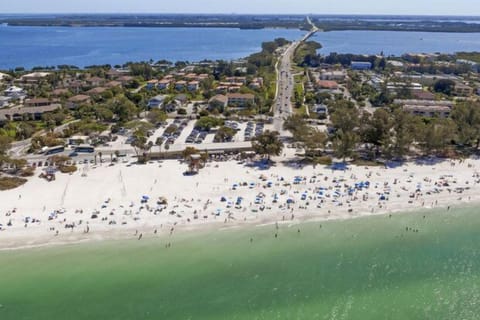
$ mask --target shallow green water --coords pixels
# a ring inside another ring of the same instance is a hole
[[[220,231],[204,234],[174,236],[171,249],[165,249],[165,238],[112,242],[0,253],[0,319],[218,319],[471,319],[478,319],[480,311],[480,211],[472,208],[448,211],[440,210],[390,217],[376,217],[340,222],[312,223],[291,228],[281,226],[276,239],[274,226],[236,231]],[[420,232],[406,231],[407,226]]]

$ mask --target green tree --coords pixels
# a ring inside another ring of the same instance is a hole
[[[372,116],[369,116],[365,113],[362,119],[361,124],[361,135],[362,141],[375,147],[375,157],[380,153],[382,148],[384,149],[389,147],[391,143],[392,129],[394,124],[392,116],[388,109],[376,109]]]
[[[478,149],[480,142],[480,103],[476,102],[467,102],[456,105],[452,112],[452,118],[457,127],[457,133],[458,131],[457,140],[458,143],[470,146],[476,146]]]
[[[425,155],[430,155],[436,153],[446,153],[451,145],[454,138],[455,132],[455,123],[450,119],[433,119],[422,125],[419,131],[418,138],[418,142]]]
[[[455,83],[453,80],[447,79],[440,79],[435,82],[433,88],[435,92],[444,93],[442,94],[450,95],[452,94],[455,87]]]
[[[337,158],[342,158],[344,163],[347,157],[351,157],[355,155],[355,148],[358,141],[358,135],[352,131],[348,132],[344,132],[343,130],[338,130],[333,139],[333,147],[334,153]]]
[[[213,117],[205,116],[206,117],[202,117],[196,122],[195,127],[199,129],[208,131],[212,128],[223,125],[224,121],[221,119]]]
[[[0,135],[0,155],[5,155],[10,148],[11,147],[11,143],[13,140],[12,138],[4,135]]]
[[[266,157],[270,160],[270,156],[276,156],[280,155],[283,149],[284,145],[282,141],[279,139],[279,132],[266,130],[264,133],[252,139],[252,147],[256,153],[262,155],[262,157]]]
[[[167,120],[167,116],[165,112],[161,110],[157,109],[153,109],[147,113],[147,120],[154,125],[157,125],[166,121]]]

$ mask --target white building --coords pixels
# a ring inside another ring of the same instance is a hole
[[[10,97],[14,99],[21,99],[25,97],[26,95],[25,91],[22,88],[14,86],[11,86],[4,91],[4,95],[8,97]]]

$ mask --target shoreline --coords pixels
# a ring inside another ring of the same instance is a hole
[[[285,221],[265,220],[261,221],[226,225],[219,222],[215,222],[202,225],[179,226],[176,233],[184,240],[185,236],[196,238],[206,233],[238,231],[254,231],[258,228],[272,227],[276,225],[290,227],[296,226],[309,225],[320,222],[325,223],[338,223],[363,219],[383,217],[390,215],[411,215],[417,213],[427,214],[437,210],[442,209],[448,212],[447,207],[450,207],[453,212],[457,209],[467,209],[476,206],[480,206],[480,199],[455,206],[441,206],[433,208],[413,208],[405,210],[400,209],[391,211],[379,212],[372,214],[367,213],[349,217],[339,217],[331,219],[318,216],[308,217],[303,217],[295,221]],[[136,241],[136,237],[132,236],[133,232],[137,229],[125,229],[113,232],[109,231],[101,231],[91,238],[84,238],[80,237],[73,240],[49,241],[56,238],[50,238],[36,244],[29,244],[10,247],[3,247],[0,244],[0,252],[7,252],[24,250],[43,249],[48,249],[58,247],[63,247],[94,244],[107,242]],[[168,231],[154,236],[151,233],[142,239],[148,240],[146,241],[157,239],[161,241],[168,239]],[[138,231],[145,232],[148,230],[139,228]],[[176,242],[174,239],[169,242]]]
[[[169,235],[228,230],[245,230],[277,224],[291,224],[346,220],[390,214],[394,215],[439,208],[474,206],[480,204],[480,179],[475,167],[480,167],[480,160],[470,159],[457,165],[467,167],[457,170],[450,161],[427,165],[410,163],[398,168],[366,167],[351,166],[347,171],[333,171],[325,167],[315,168],[308,166],[301,168],[293,168],[280,162],[266,170],[248,167],[233,161],[211,163],[197,175],[192,177],[182,176],[185,166],[173,160],[139,166],[127,167],[121,164],[94,168],[80,168],[74,175],[59,175],[56,181],[49,183],[37,177],[30,178],[26,185],[16,189],[0,193],[0,235],[0,251],[43,247],[101,241],[158,237],[163,238]],[[168,205],[155,205],[156,197],[168,198]],[[369,187],[352,189],[367,179],[371,182]],[[299,175],[303,176],[301,183],[293,182]],[[144,196],[150,197],[148,201],[138,201]],[[439,181],[449,187],[439,187]]]

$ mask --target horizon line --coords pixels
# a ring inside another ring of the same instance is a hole
[[[203,12],[199,13],[193,12],[11,12],[9,13],[1,12],[0,16],[5,15],[46,15],[50,14],[65,15],[73,15],[77,14],[82,15],[88,14],[89,15],[112,14],[137,15],[214,15],[259,15],[257,16],[266,15],[289,16],[310,16],[308,15],[315,16],[380,16],[403,17],[463,17],[480,18],[480,15],[454,14],[456,15],[440,14],[404,14],[382,13],[310,13],[260,13],[236,12],[228,13],[224,12],[220,13],[209,12]]]

